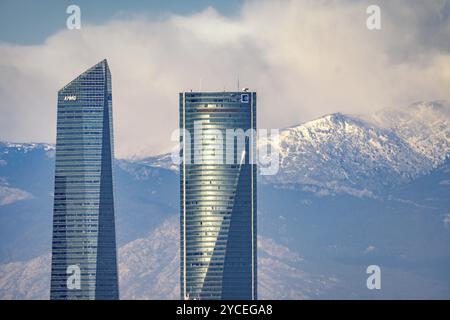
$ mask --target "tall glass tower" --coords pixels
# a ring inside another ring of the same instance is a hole
[[[181,258],[180,269],[181,299],[235,299],[252,300],[257,298],[256,275],[256,171],[255,160],[256,92],[190,92],[180,93],[180,147],[180,198],[181,202],[180,229],[181,239],[180,254]],[[231,136],[231,131],[237,135]]]
[[[54,201],[51,284],[50,299],[115,299],[119,298],[116,252],[114,205],[112,99],[111,76],[107,61],[103,60],[83,73],[61,89],[58,93],[56,159]]]

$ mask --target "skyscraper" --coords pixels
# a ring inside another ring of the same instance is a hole
[[[53,224],[51,284],[51,299],[118,299],[119,295],[118,291],[114,207],[112,102],[111,76],[107,61],[103,60],[83,73],[65,86],[58,93],[56,155]]]
[[[256,271],[256,168],[255,160],[256,92],[190,92],[180,93],[180,147],[180,187],[181,213],[180,217],[181,299],[238,299],[251,300],[257,298]]]

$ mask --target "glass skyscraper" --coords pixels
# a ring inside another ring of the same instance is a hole
[[[181,240],[180,255],[181,299],[237,299],[252,300],[257,298],[256,273],[256,166],[255,162],[256,92],[190,92],[180,93],[180,126],[182,133],[180,137],[180,199],[181,204],[180,227]],[[236,132],[241,130],[247,133],[242,140],[235,136],[228,140],[227,132]],[[242,148],[238,146],[240,139]]]
[[[111,76],[107,61],[103,60],[83,73],[61,89],[58,93],[56,158],[55,177],[52,252],[51,279],[51,299],[119,299],[116,252],[115,225],[114,209],[113,148],[112,103]]]

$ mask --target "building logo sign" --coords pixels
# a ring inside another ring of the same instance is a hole
[[[249,94],[241,94],[241,103],[249,103]]]
[[[71,96],[66,96],[64,97],[64,101],[73,101],[77,100],[77,97],[74,95],[69,95]]]

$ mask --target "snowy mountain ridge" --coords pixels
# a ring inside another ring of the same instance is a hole
[[[332,193],[347,193],[358,196],[372,196],[387,187],[405,182],[429,172],[445,162],[450,153],[450,105],[443,102],[416,103],[408,108],[394,109],[390,108],[381,110],[372,116],[353,116],[340,113],[330,114],[303,124],[281,130],[277,139],[269,139],[257,142],[259,148],[269,145],[280,153],[280,172],[274,176],[263,177],[264,181],[274,183],[281,186],[304,185],[302,189],[309,188],[313,192],[325,195]]]
[[[348,115],[340,113],[329,114],[314,120],[280,130],[278,136],[258,140],[257,148],[269,147],[279,152],[280,169],[275,176],[260,176],[263,183],[272,183],[284,188],[299,188],[321,195],[342,193],[360,197],[365,196],[373,197],[389,187],[403,183],[429,172],[443,164],[450,155],[450,105],[447,101],[417,102],[407,107],[399,108],[385,108],[371,115]],[[124,169],[135,170],[133,164],[139,164],[139,170],[134,175],[147,174],[152,171],[143,170],[142,165],[149,168],[156,167],[176,171],[179,167],[172,162],[170,153],[139,159],[125,159],[119,160]],[[51,155],[54,150],[54,145],[30,143],[23,144],[1,143],[7,147],[25,151],[35,148],[43,148]]]
[[[0,146],[4,148],[5,148],[6,153],[8,148],[12,148],[17,150],[18,151],[28,152],[35,149],[40,148],[46,151],[50,152],[55,150],[55,144],[45,143],[28,142],[24,143],[17,143],[4,141],[0,141]]]
[[[441,164],[450,153],[450,103],[443,101],[435,101],[431,102],[421,102],[412,104],[408,108],[394,109],[383,109],[369,117],[367,119],[375,124],[395,132],[401,138],[408,142],[411,148],[424,155],[432,161],[435,166]]]

